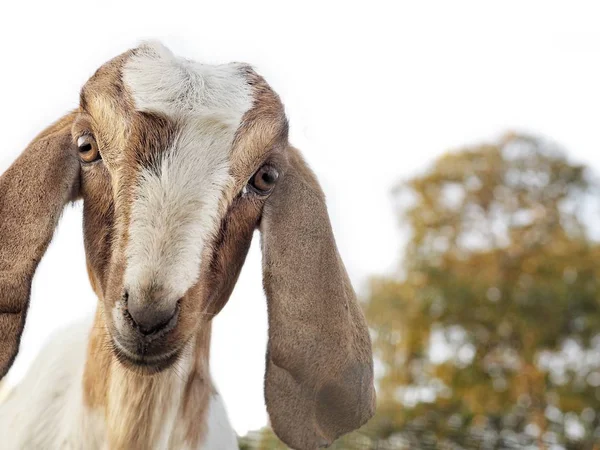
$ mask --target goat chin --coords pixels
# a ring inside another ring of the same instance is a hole
[[[114,448],[108,440],[106,411],[86,406],[83,382],[90,334],[94,323],[90,318],[54,333],[25,376],[0,404],[0,447],[5,450],[37,448],[54,449],[99,449]],[[162,449],[168,448],[218,450],[238,449],[236,435],[228,419],[223,401],[212,385],[205,420],[205,434],[198,447],[186,444],[186,421],[181,417],[184,413],[183,392],[193,373],[192,367],[196,362],[190,356],[182,358],[176,368],[168,369],[159,377],[152,377],[157,384],[145,393],[148,403],[158,400],[149,397],[160,395],[163,409],[155,412],[161,417],[144,429],[145,435],[155,437],[145,448]],[[135,377],[119,376],[120,389],[125,393],[135,388],[126,382],[135,382]],[[123,427],[140,428],[140,424],[124,422]],[[201,418],[195,417],[188,419],[198,422]],[[183,371],[188,379],[180,377]],[[127,369],[119,368],[124,374]]]

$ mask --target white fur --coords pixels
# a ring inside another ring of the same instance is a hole
[[[56,334],[41,352],[21,383],[0,406],[0,429],[1,443],[0,448],[8,450],[30,448],[61,448],[68,449],[101,448],[102,438],[104,431],[101,415],[95,412],[85,410],[82,393],[82,381],[89,330],[92,322],[86,321]]]
[[[57,333],[42,351],[21,383],[0,405],[0,446],[1,450],[34,449],[57,449],[102,450],[107,449],[106,426],[103,413],[85,408],[83,401],[82,380],[91,321],[88,320]],[[156,433],[159,437],[153,450],[169,449],[174,437],[184,435],[183,431],[178,429],[177,415],[180,411],[183,390],[185,385],[182,373],[164,374],[173,379],[173,383],[165,386],[161,401],[161,407],[156,412],[161,427]],[[238,449],[236,435],[229,422],[221,397],[215,393],[211,399],[207,420],[208,426],[207,435],[198,450],[229,450]],[[182,359],[179,365],[184,371],[193,364],[191,354]],[[128,401],[123,396],[113,395],[117,400]]]
[[[135,55],[127,61],[123,74],[123,78],[133,97],[137,109],[141,111],[162,113],[171,117],[189,114],[196,115],[209,115],[222,114],[224,118],[233,119],[232,125],[239,125],[239,119],[252,105],[252,94],[243,71],[246,65],[238,63],[215,65],[203,64],[177,57],[168,49],[158,42],[150,42],[141,46]]]
[[[228,450],[239,449],[237,441],[237,437],[230,424],[224,404],[218,394],[215,394],[211,400],[208,413],[207,428],[208,432],[204,443],[205,449],[219,449]]]
[[[171,148],[167,149],[155,166],[142,169],[132,210],[127,253],[128,260],[125,277],[125,286],[134,296],[143,297],[151,285],[162,289],[160,302],[175,303],[198,279],[202,250],[218,228],[218,207],[224,190],[232,180],[229,174],[229,158],[234,137],[244,114],[253,105],[250,89],[239,64],[215,66],[204,65],[177,58],[161,44],[147,44],[125,65],[124,80],[133,97],[137,110],[163,113],[178,123],[179,131]]]

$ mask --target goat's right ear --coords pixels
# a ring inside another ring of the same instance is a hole
[[[0,178],[0,380],[5,376],[17,355],[27,312],[33,275],[39,262],[46,250],[65,204],[77,196],[80,163],[78,159],[76,146],[72,143],[71,130],[75,112],[65,116],[38,135],[12,165]]]

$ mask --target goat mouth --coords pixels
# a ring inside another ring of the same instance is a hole
[[[117,339],[113,339],[113,352],[119,362],[129,370],[146,375],[150,375],[161,372],[174,365],[180,356],[181,350],[179,349],[159,355],[140,354],[132,352],[120,343]]]

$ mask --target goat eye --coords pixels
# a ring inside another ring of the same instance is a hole
[[[249,183],[250,186],[258,193],[264,195],[270,193],[274,187],[279,176],[278,171],[272,166],[268,165],[264,165],[255,173]]]
[[[92,135],[83,135],[78,138],[77,143],[78,148],[80,157],[82,161],[86,163],[90,163],[95,161],[101,159],[101,156],[96,142]]]

